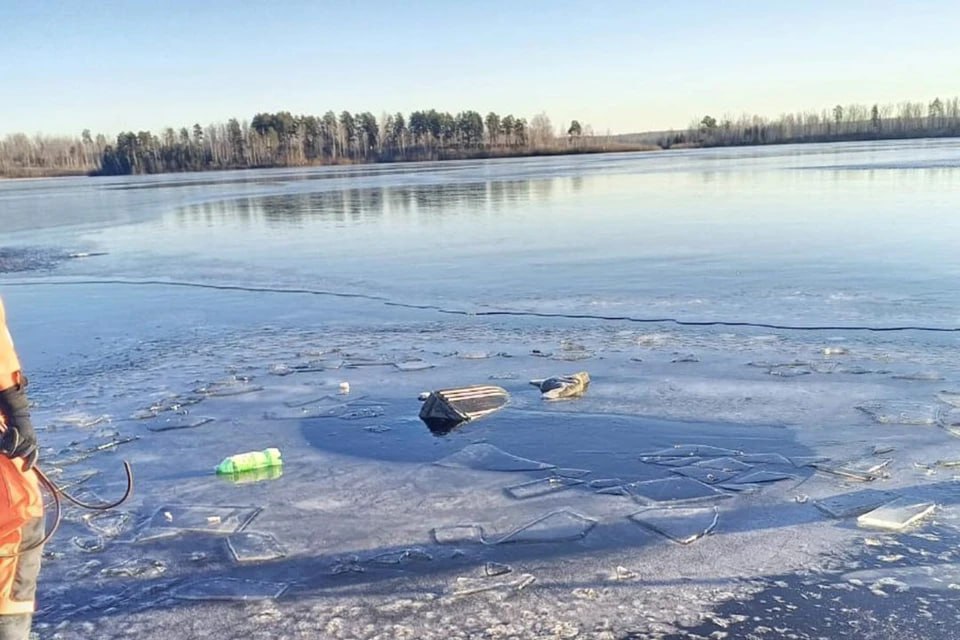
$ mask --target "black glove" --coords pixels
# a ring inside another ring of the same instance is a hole
[[[36,436],[30,416],[28,401],[24,389],[24,383],[0,392],[0,409],[6,429],[0,438],[0,453],[10,458],[22,457],[25,461],[23,470],[28,470],[36,463],[38,455],[38,448]]]

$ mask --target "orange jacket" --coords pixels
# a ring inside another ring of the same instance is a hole
[[[23,459],[11,459],[0,454],[0,554],[5,555],[16,553],[20,546],[23,525],[32,519],[43,516],[43,505],[36,474],[32,472],[23,472]],[[20,383],[20,366],[6,322],[2,302],[0,300],[0,391]],[[32,611],[33,602],[18,602],[10,599],[10,587],[16,566],[16,559],[0,559],[0,615]],[[0,431],[5,428],[0,415]]]

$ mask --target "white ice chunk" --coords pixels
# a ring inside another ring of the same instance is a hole
[[[857,521],[859,526],[885,529],[898,531],[902,530],[933,512],[936,506],[934,503],[918,501],[910,498],[900,498],[860,516]]]

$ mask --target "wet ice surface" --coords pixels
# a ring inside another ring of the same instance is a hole
[[[123,492],[122,458],[132,461],[138,484],[133,499],[112,514],[89,514],[67,506],[63,527],[46,549],[37,622],[41,638],[168,638],[172,628],[186,637],[323,638],[718,638],[781,637],[950,638],[958,616],[952,597],[957,582],[960,350],[953,335],[924,332],[801,331],[646,324],[585,318],[481,316],[393,306],[376,299],[148,285],[79,284],[78,279],[157,279],[347,292],[474,311],[507,307],[602,316],[635,315],[769,319],[801,324],[946,323],[957,317],[955,292],[944,284],[956,270],[956,231],[931,195],[917,228],[936,226],[949,251],[927,246],[935,268],[877,282],[851,266],[842,284],[795,264],[784,264],[782,246],[757,235],[763,278],[743,269],[729,282],[711,246],[667,255],[648,249],[642,265],[617,263],[627,253],[579,253],[575,242],[604,228],[582,214],[597,208],[597,185],[610,183],[609,199],[635,203],[678,188],[712,189],[739,246],[742,181],[789,222],[807,218],[816,192],[837,188],[811,178],[683,174],[631,187],[628,168],[613,161],[600,175],[553,168],[551,181],[489,182],[481,197],[453,164],[447,185],[406,186],[403,174],[356,175],[364,185],[384,179],[391,188],[314,197],[296,174],[241,186],[265,192],[232,205],[216,199],[235,186],[206,187],[185,176],[162,221],[87,233],[81,242],[111,251],[103,260],[66,261],[1,289],[33,379],[31,392],[49,474],[87,500],[108,500]],[[512,396],[507,408],[435,438],[418,418],[420,392],[476,384],[502,385]],[[844,199],[827,199],[834,215],[917,195],[906,176],[894,186],[854,178]],[[212,470],[226,455],[275,446],[283,451],[284,468],[235,478],[215,477]],[[897,500],[937,507],[899,532],[860,527],[857,517]],[[863,268],[861,251],[841,226],[793,235],[811,243],[810,264],[837,254]],[[548,404],[528,381],[577,370],[590,372],[591,386],[581,398]],[[391,245],[383,236],[435,232],[437,216],[465,225],[427,258],[419,245]],[[564,220],[555,245],[511,246],[514,233],[543,238],[543,219]],[[68,246],[74,234],[52,232],[29,246]],[[924,178],[924,193],[935,187],[957,186],[943,173]],[[910,255],[898,235],[888,258],[901,265]],[[660,205],[650,236],[660,248],[678,239],[659,235]],[[283,207],[330,222],[321,232]],[[212,248],[202,220],[209,220],[224,242]],[[636,280],[653,264],[665,284]],[[124,193],[132,204],[161,188]],[[517,162],[508,172],[546,170]]]

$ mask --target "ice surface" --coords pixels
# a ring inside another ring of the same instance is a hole
[[[248,601],[267,600],[279,598],[288,589],[288,584],[284,583],[227,578],[220,578],[199,579],[173,589],[172,597],[185,600],[215,600]]]
[[[230,379],[202,384],[194,389],[195,393],[213,397],[226,397],[252,393],[262,391],[264,387],[252,383],[249,379],[242,377],[235,377]]]
[[[247,563],[269,561],[287,556],[286,549],[279,543],[274,534],[248,531],[241,531],[229,535],[226,539],[227,548],[235,561],[239,563]]]
[[[813,503],[816,507],[828,515],[835,518],[842,518],[858,516],[873,510],[896,499],[897,495],[891,492],[872,490],[865,490],[852,493],[838,495],[816,500]]]
[[[680,467],[695,464],[703,460],[702,459],[694,456],[686,457],[673,457],[651,456],[644,456],[639,459],[644,463],[672,467]]]
[[[919,501],[905,497],[901,497],[880,507],[859,516],[857,520],[859,526],[899,531],[917,522],[934,511],[936,505],[934,503]]]
[[[496,540],[494,544],[559,542],[577,540],[586,536],[593,528],[597,524],[596,520],[566,509],[544,515],[508,533]]]
[[[743,462],[753,464],[768,464],[792,466],[791,461],[784,456],[778,453],[743,453],[736,458]]]
[[[515,499],[522,500],[536,497],[565,490],[575,486],[583,484],[582,480],[557,476],[551,476],[551,477],[539,479],[507,487],[504,490],[507,495]]]
[[[630,516],[631,520],[680,544],[688,544],[712,532],[717,525],[719,517],[719,510],[715,507],[669,507],[645,509]]]
[[[678,477],[635,482],[623,486],[636,501],[645,504],[676,504],[707,501],[726,498],[730,496],[718,490],[701,482],[685,477]]]
[[[137,536],[137,540],[141,542],[173,536],[188,532],[214,534],[229,534],[242,530],[263,510],[257,507],[202,505],[167,505],[159,508],[146,524]]]
[[[457,452],[439,460],[435,464],[446,467],[463,468],[478,470],[513,472],[552,469],[555,465],[528,459],[512,455],[488,443],[476,443],[468,446]]]
[[[605,489],[613,487],[618,487],[623,484],[623,480],[619,478],[604,478],[602,479],[596,479],[589,482],[589,487],[595,489]]]
[[[928,425],[935,424],[937,419],[937,405],[907,401],[874,401],[858,405],[857,408],[868,415],[876,422],[880,424]]]
[[[960,392],[944,390],[937,394],[937,398],[941,401],[954,407],[960,408]]]
[[[167,569],[167,565],[163,561],[144,558],[132,558],[104,568],[100,571],[100,575],[104,577],[118,577],[151,579],[156,578],[164,574]]]
[[[583,478],[591,474],[593,472],[587,469],[565,468],[557,468],[552,470],[553,475],[560,476],[566,478]]]
[[[394,363],[394,365],[398,370],[406,372],[420,371],[433,368],[436,365],[425,361],[416,360],[412,361],[406,361]]]
[[[960,587],[960,563],[938,563],[933,565],[889,567],[881,569],[871,569],[855,571],[843,574],[845,581],[868,585],[875,591],[895,582],[900,585],[911,588],[938,591],[948,591],[955,593]]]

